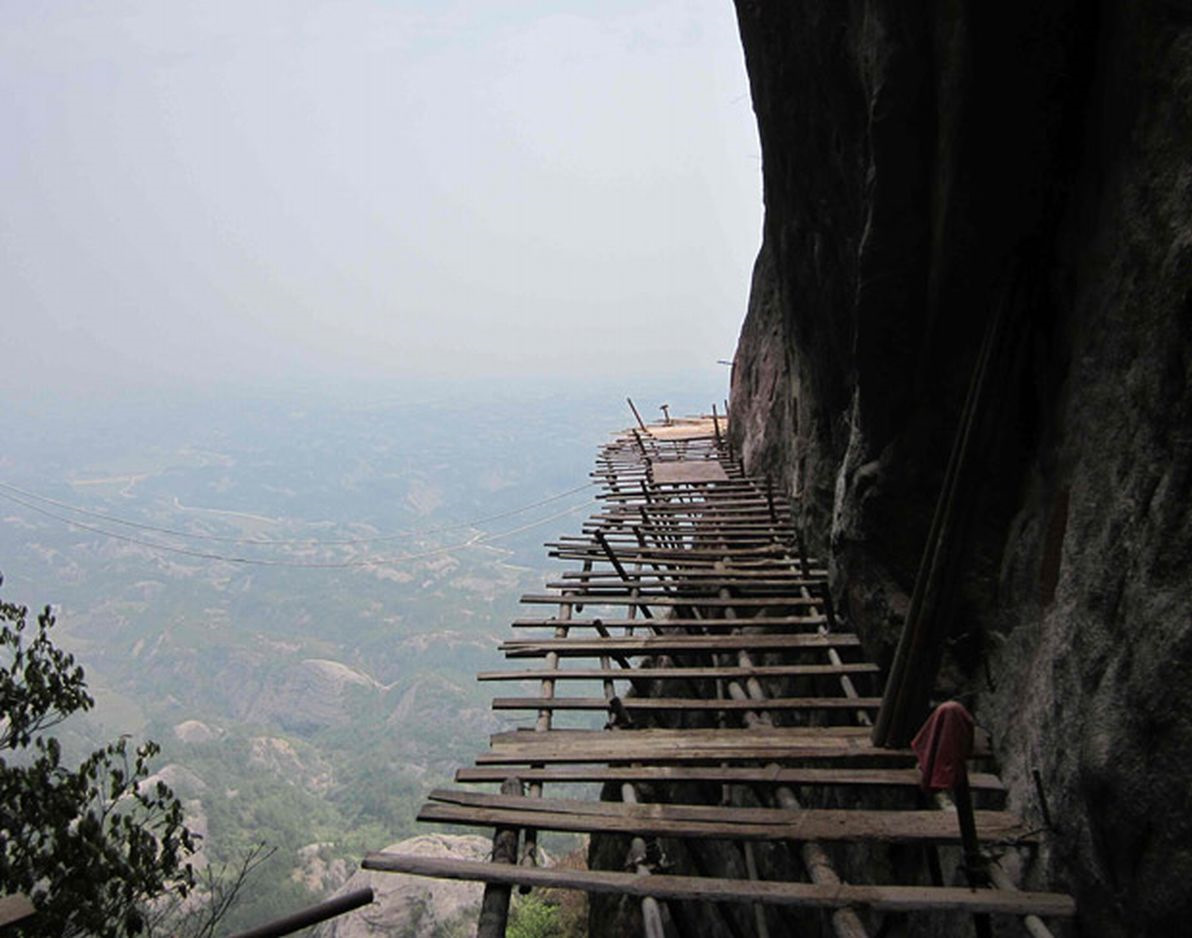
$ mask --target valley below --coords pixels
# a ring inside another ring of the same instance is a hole
[[[522,592],[538,590],[552,567],[541,542],[575,529],[593,508],[588,474],[596,444],[628,422],[621,391],[596,387],[577,394],[550,387],[479,393],[423,390],[367,400],[277,396],[255,402],[195,400],[80,407],[42,403],[15,415],[0,473],[0,558],[5,598],[37,608],[50,602],[58,618],[55,636],[83,664],[97,708],[62,728],[64,745],[76,757],[117,734],[156,740],[163,748],[154,769],[186,805],[188,826],[203,837],[195,865],[231,872],[261,843],[270,854],[249,879],[225,926],[244,928],[315,902],[345,885],[364,853],[428,831],[413,822],[421,797],[484,746],[488,735],[519,721],[493,713],[474,672],[493,666]],[[684,384],[697,390],[687,410],[706,409],[719,391],[703,376]]]

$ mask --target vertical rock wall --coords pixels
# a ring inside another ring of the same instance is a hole
[[[1077,894],[1083,935],[1173,935],[1192,913],[1192,569],[1192,5],[1152,0],[980,4],[867,0],[771,3],[737,0],[737,10],[763,150],[766,226],[733,376],[733,434],[751,470],[769,474],[797,496],[811,541],[829,554],[839,599],[879,659],[887,662],[902,621],[966,389],[988,321],[1000,308],[1010,336],[994,367],[994,404],[980,439],[978,481],[965,496],[974,519],[961,564],[945,688],[975,693],[978,718],[990,728],[1017,808],[1039,818],[1030,771],[1038,769],[1058,826],[1030,875]]]

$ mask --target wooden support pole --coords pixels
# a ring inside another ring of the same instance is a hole
[[[665,932],[659,900],[651,896],[641,898],[641,908],[645,938],[665,938]],[[648,862],[648,852],[645,840],[639,835],[632,838],[626,862],[627,867],[640,876],[648,876],[652,873]],[[621,787],[622,801],[629,804],[639,803],[635,786],[631,783],[623,783]]]
[[[961,835],[966,877],[973,888],[987,887],[989,883],[979,845],[972,799],[966,769],[962,763],[958,771],[952,792],[956,808]],[[974,915],[974,925],[978,938],[992,938],[992,926],[988,913],[979,913]]]
[[[251,929],[233,934],[230,938],[280,938],[372,903],[374,899],[374,890],[370,887],[365,887],[325,901]]]
[[[906,745],[925,715],[938,670],[948,623],[944,608],[955,579],[958,534],[966,519],[964,504],[972,473],[972,452],[976,435],[975,426],[984,407],[991,361],[999,343],[1004,307],[998,309],[988,326],[968,390],[959,425],[932,520],[908,610],[886,684],[883,705],[876,719],[872,738],[876,745],[888,747]]]
[[[508,919],[511,890],[510,884],[490,882],[485,886],[477,928],[476,938],[504,938]],[[492,863],[515,864],[517,860],[519,832],[517,828],[497,827],[493,837]],[[514,776],[502,782],[501,791],[503,795],[523,795],[522,782]]]
[[[836,873],[827,853],[819,843],[807,840],[800,845],[800,854],[811,881],[819,885],[839,886],[842,882]],[[838,938],[868,938],[866,929],[855,911],[847,907],[833,910],[831,917],[833,928]],[[768,696],[764,688],[756,678],[748,678],[743,689],[736,681],[729,681],[730,694],[736,696],[744,692],[750,698],[761,702],[766,700]],[[792,789],[786,785],[778,785],[773,788],[773,798],[784,810],[799,811],[802,807]],[[751,727],[773,725],[770,716],[764,711],[747,711],[744,715],[746,724]],[[743,668],[753,668],[753,662],[748,652],[742,649],[738,654],[738,665]],[[731,597],[731,591],[723,587],[718,594],[723,598]]]
[[[646,431],[647,427],[631,398],[627,397],[626,400],[642,431]]]
[[[537,829],[527,828],[524,832],[524,840],[520,857],[518,863],[524,866],[534,866],[537,861]],[[573,606],[563,604],[559,606],[557,614],[558,623],[554,633],[556,639],[565,639],[569,632],[568,621],[572,618]],[[556,689],[556,680],[553,673],[549,673],[540,682],[540,700],[545,701],[553,700]],[[553,718],[553,710],[544,707],[539,709],[535,727],[536,732],[546,732],[551,729]],[[546,657],[544,663],[547,672],[557,672],[559,664],[559,656],[557,652],[549,652]],[[534,781],[529,784],[529,794],[533,797],[541,797],[543,789],[541,781]],[[523,885],[518,889],[523,895],[529,891],[529,887]],[[588,562],[584,564],[584,571],[590,571],[592,563]]]
[[[993,886],[1000,890],[1011,892],[1018,892],[1018,887],[996,862],[987,867]],[[1037,915],[1028,914],[1023,917],[1023,925],[1025,929],[1032,938],[1054,938],[1053,933]]]
[[[603,531],[597,529],[595,536],[599,544],[604,551],[608,559],[620,577],[630,588],[631,594],[639,591],[633,586],[634,581],[625,570],[610,545]],[[643,604],[632,608],[639,608],[645,618],[649,619],[653,618],[653,614],[647,606]]]

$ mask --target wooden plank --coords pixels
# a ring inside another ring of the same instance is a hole
[[[823,589],[824,581],[805,583],[784,582],[779,580],[763,581],[684,581],[680,578],[670,578],[664,574],[633,579],[634,585],[651,594],[669,594],[687,600],[691,605],[699,604],[698,599],[715,597],[719,590],[727,588],[736,590],[738,595],[745,597],[782,597],[800,594],[806,588]],[[565,580],[550,580],[545,584],[548,589],[567,590],[582,590],[584,596],[598,596],[608,593],[615,594],[623,588],[612,582],[597,582],[581,583]]]
[[[535,669],[481,672],[476,676],[478,681],[526,681],[539,680],[548,674],[555,680],[611,680],[626,681],[641,680],[686,681],[696,679],[740,679],[750,677],[808,676],[829,676],[841,674],[880,673],[879,666],[866,662],[835,665],[797,665],[738,667],[684,667],[619,669],[577,668],[554,671]]]
[[[520,884],[545,888],[573,889],[592,893],[646,896],[681,901],[759,902],[787,906],[830,909],[858,906],[884,912],[947,911],[1071,917],[1075,915],[1075,901],[1063,894],[943,887],[842,885],[827,887],[810,884],[664,875],[640,876],[630,873],[554,868],[521,868],[484,862],[388,853],[370,853],[362,863],[364,869],[460,880]]]
[[[688,442],[701,440],[714,441],[715,437],[714,428],[710,420],[705,423],[690,425],[676,424],[659,426],[655,425],[648,426],[647,432],[650,437],[658,441],[683,442]]]
[[[654,624],[661,626],[687,627],[718,626],[741,627],[768,626],[809,626],[827,623],[827,617],[819,614],[793,616],[771,616],[763,613],[756,616],[744,616],[696,618],[678,616],[654,619]],[[593,627],[597,625],[608,628],[636,627],[645,624],[642,618],[608,617],[594,617],[569,619],[566,623],[572,627]],[[513,620],[513,627],[555,627],[560,621],[553,617],[543,618],[521,618]]]
[[[802,571],[801,561],[782,545],[762,548],[713,548],[669,547],[658,543],[643,545],[618,540],[613,546],[618,557],[623,561],[641,556],[643,563],[656,560],[667,563],[668,568],[712,569],[723,565],[725,569],[776,569]],[[594,540],[584,536],[564,536],[562,540],[546,542],[544,546],[553,550],[551,554],[562,553],[594,554],[603,559],[604,552]],[[826,576],[826,569],[818,564],[811,564],[811,575],[818,577]],[[581,557],[568,559],[585,559]]]
[[[558,783],[600,783],[628,781],[678,783],[699,782],[717,784],[763,784],[826,787],[894,787],[919,789],[922,775],[918,769],[836,767],[826,768],[764,766],[677,766],[663,765],[645,766],[563,765],[519,770],[516,775],[522,780]],[[470,767],[457,769],[455,779],[462,783],[500,783],[510,774],[507,768]],[[975,772],[969,775],[970,786],[975,790],[1004,794],[1004,785],[995,774]]]
[[[761,490],[754,482],[742,476],[731,474],[728,482],[704,483],[694,483],[683,489],[671,490],[660,485],[655,486],[651,494],[705,496],[728,496],[737,495],[756,496]],[[641,497],[639,485],[646,480],[644,465],[640,463],[628,472],[623,465],[607,464],[590,472],[589,476],[601,482],[607,482],[611,474],[624,493],[637,498]]]
[[[776,504],[774,515],[769,512],[769,502],[761,495],[716,496],[701,490],[687,495],[653,494],[648,498],[640,494],[634,497],[615,499],[605,493],[603,511],[637,516],[642,508],[661,513],[672,512],[696,512],[734,517],[741,516],[754,516],[771,520],[775,517],[793,517],[790,508]]]
[[[628,696],[619,698],[624,708],[629,711],[737,711],[873,709],[877,709],[881,703],[881,697],[852,699],[845,697],[770,698],[764,701],[731,699],[705,700],[688,698],[635,697]],[[603,697],[556,697],[546,702],[540,698],[518,697],[497,697],[492,700],[492,710],[530,710],[607,711],[610,703]]]
[[[725,572],[710,570],[681,572],[672,572],[664,568],[637,576],[635,582],[642,586],[656,584],[674,589],[689,586],[699,589],[716,588],[723,586],[750,588],[761,586],[783,586],[798,589],[803,587],[820,588],[825,584],[825,578],[804,578],[801,573],[794,570],[782,571],[755,571]],[[615,572],[595,571],[585,574],[578,571],[566,571],[561,574],[562,582],[567,585],[552,588],[574,588],[577,581],[587,585],[615,584],[621,578]]]
[[[679,549],[664,547],[644,547],[636,546],[636,541],[631,545],[627,542],[619,542],[615,544],[619,558],[640,556],[647,557],[664,557],[672,555],[678,559],[708,557],[716,560],[733,559],[782,558],[789,557],[791,552],[789,546],[773,544],[749,547],[735,546],[730,550],[722,547],[692,547]],[[557,542],[547,542],[546,546],[559,549],[573,549],[593,545],[592,541],[582,536],[564,536]],[[797,568],[798,560],[788,560],[790,567]],[[597,553],[594,546],[592,552]]]
[[[799,568],[799,562],[787,552],[783,557],[769,558],[726,558],[723,552],[717,557],[690,557],[691,551],[673,550],[669,553],[658,553],[656,548],[648,548],[653,553],[636,555],[623,549],[615,551],[622,563],[635,563],[664,565],[668,573],[690,571],[711,570],[723,564],[729,571],[744,571],[794,570]],[[563,560],[589,560],[607,562],[603,551],[565,544],[562,549],[549,551],[548,556]],[[823,580],[827,572],[820,568],[811,568],[810,576]]]
[[[0,896],[0,927],[5,927],[23,920],[32,916],[36,913],[36,909],[32,901],[25,895],[21,893],[15,893],[10,895]]]
[[[499,745],[475,757],[476,765],[490,765],[620,763],[664,764],[719,763],[779,763],[783,764],[836,761],[876,763],[906,767],[914,764],[913,754],[908,750],[878,749],[861,741],[838,738],[806,741],[796,744],[760,744],[694,743],[677,747],[662,747],[642,742],[574,745],[562,744],[549,746]],[[627,731],[625,735],[636,735],[638,731]]]
[[[869,728],[860,726],[804,726],[782,727],[769,726],[746,729],[738,728],[638,728],[628,735],[599,729],[560,729],[542,733],[527,729],[517,729],[490,734],[491,744],[563,741],[575,742],[582,745],[604,741],[633,739],[649,745],[672,745],[681,747],[686,745],[726,743],[734,745],[759,741],[774,745],[798,745],[810,740],[850,738],[870,747]],[[982,741],[977,740],[977,754],[985,754]],[[910,752],[906,749],[893,752]]]
[[[702,506],[710,510],[727,513],[739,509],[752,511],[764,507],[768,510],[768,504],[764,496],[758,493],[757,488],[733,492],[704,489],[690,493],[691,497],[681,504]],[[648,500],[639,492],[627,487],[624,491],[603,490],[595,493],[594,498],[605,503],[610,507],[630,510],[670,504],[665,493],[657,499]]]
[[[644,522],[661,523],[677,520],[723,523],[745,523],[763,525],[793,526],[794,518],[791,514],[776,512],[772,516],[764,502],[753,506],[722,507],[711,501],[703,500],[672,501],[660,498],[636,503],[617,502],[597,505],[588,519],[612,525],[637,525]]]
[[[577,605],[622,605],[639,606],[644,604],[662,606],[691,606],[752,608],[757,607],[802,607],[818,605],[823,601],[814,597],[793,596],[783,597],[704,597],[692,598],[678,597],[667,593],[649,592],[644,591],[639,595],[631,595],[627,592],[617,593],[601,593],[597,596],[581,593],[565,596],[554,594],[524,594],[519,601],[524,604]]]
[[[772,520],[743,518],[735,515],[725,515],[713,517],[699,511],[662,515],[650,509],[647,517],[591,515],[584,525],[585,530],[601,530],[610,535],[615,533],[632,534],[633,527],[645,532],[681,533],[726,532],[733,534],[775,535],[789,539],[794,537],[796,532],[791,523],[777,523]]]
[[[753,569],[721,571],[707,568],[674,571],[660,564],[653,569],[640,575],[639,579],[642,584],[652,580],[661,580],[671,586],[689,583],[701,589],[709,585],[750,586],[756,584],[779,584],[797,588],[806,587],[820,588],[827,578],[821,577],[805,578],[798,569],[760,570]],[[620,578],[614,571],[596,570],[586,573],[575,570],[567,570],[560,574],[562,580],[574,587],[576,581],[587,583],[615,582]]]
[[[798,617],[757,617],[731,621],[683,618],[656,618],[652,620],[637,619],[628,624],[620,619],[602,619],[576,625],[575,629],[595,629],[599,630],[635,628],[641,632],[642,628],[653,629],[656,634],[692,634],[720,632],[732,633],[744,628],[754,630],[746,634],[811,634],[821,626],[829,624],[825,615]],[[510,624],[514,629],[553,628],[554,623],[542,620],[519,619]],[[692,606],[699,606],[698,599],[692,599]]]
[[[806,634],[760,635],[746,634],[706,636],[687,636],[619,637],[608,639],[519,639],[502,642],[499,647],[508,658],[541,657],[553,651],[565,657],[576,657],[609,654],[632,656],[738,650],[742,648],[775,651],[835,647],[858,647],[860,642],[856,635],[831,633],[824,635],[810,633]]]
[[[722,466],[716,460],[691,460],[687,461],[655,461],[652,465],[653,480],[655,484],[669,484],[728,481],[728,476]]]
[[[546,734],[522,730],[492,734],[490,751],[476,756],[477,765],[618,763],[639,762],[646,764],[724,762],[774,762],[785,764],[831,760],[881,762],[904,767],[915,764],[910,749],[886,749],[873,746],[866,726],[836,726],[753,729],[722,729],[684,730],[640,729],[615,733],[601,730],[556,730]],[[980,738],[974,756],[989,755],[987,740]]]
[[[611,806],[621,810],[614,812],[551,811],[547,806],[555,800],[527,799],[526,807],[517,808],[431,802],[422,806],[417,821],[481,827],[525,827],[575,833],[604,833],[720,840],[791,841],[960,844],[961,836],[954,817],[938,811],[879,812],[854,810],[789,812],[797,818],[790,821],[759,821],[705,820],[671,816],[660,810],[674,805],[633,805],[605,802],[584,802],[585,807]],[[983,842],[1010,845],[1036,843],[1039,835],[1007,812],[976,811],[977,834]]]
[[[437,788],[426,796],[430,802],[469,807],[556,813],[636,820],[691,821],[737,825],[804,825],[841,832],[839,839],[865,839],[872,830],[878,838],[888,833],[919,830],[941,832],[943,836],[960,838],[961,834],[955,813],[932,809],[899,810],[881,809],[790,809],[766,807],[745,807],[695,803],[629,803],[618,801],[530,797],[522,795],[498,794],[458,788]],[[987,830],[1030,833],[1022,819],[1010,811],[981,811],[976,813]]]
[[[584,523],[581,528],[582,534],[602,533],[614,548],[641,548],[638,533],[642,534],[646,541],[688,551],[694,547],[706,547],[710,543],[724,555],[743,550],[770,546],[787,547],[786,553],[796,553],[794,532],[755,526],[718,525],[678,521],[658,524],[636,524],[628,528]]]
[[[809,763],[858,763],[903,766],[914,764],[912,753],[878,749],[838,741],[834,744],[806,745],[787,747],[756,747],[690,746],[681,750],[661,752],[646,746],[627,747],[571,748],[528,750],[517,747],[500,747],[478,755],[475,759],[477,766],[577,765],[596,763],[640,763],[646,765],[738,764],[767,763],[776,762],[786,765]]]

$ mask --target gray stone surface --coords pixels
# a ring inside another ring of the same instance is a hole
[[[1003,308],[1010,335],[996,362],[992,418],[978,438],[979,470],[965,497],[972,519],[958,563],[953,633],[942,677],[944,690],[972,693],[979,719],[991,729],[1015,807],[1039,818],[1030,770],[1039,769],[1058,828],[1027,874],[1032,883],[1070,888],[1079,899],[1081,935],[1181,935],[1192,912],[1192,718],[1192,515],[1192,112],[1192,12],[1186,5],[1152,2],[970,4],[878,2],[768,4],[739,0],[737,6],[763,151],[766,215],[763,243],[733,374],[733,435],[751,470],[770,474],[795,495],[816,549],[829,551],[836,594],[878,660],[887,661],[902,622],[966,389],[987,321]]]
[[[372,886],[375,896],[373,904],[331,920],[315,930],[317,938],[367,938],[371,936],[390,936],[394,938],[435,938],[439,936],[472,934],[483,891],[483,884],[454,880],[439,880],[410,875],[359,870],[349,878],[337,895]],[[473,835],[425,834],[406,839],[386,848],[386,852],[480,861],[488,859],[491,852],[491,839]]]

